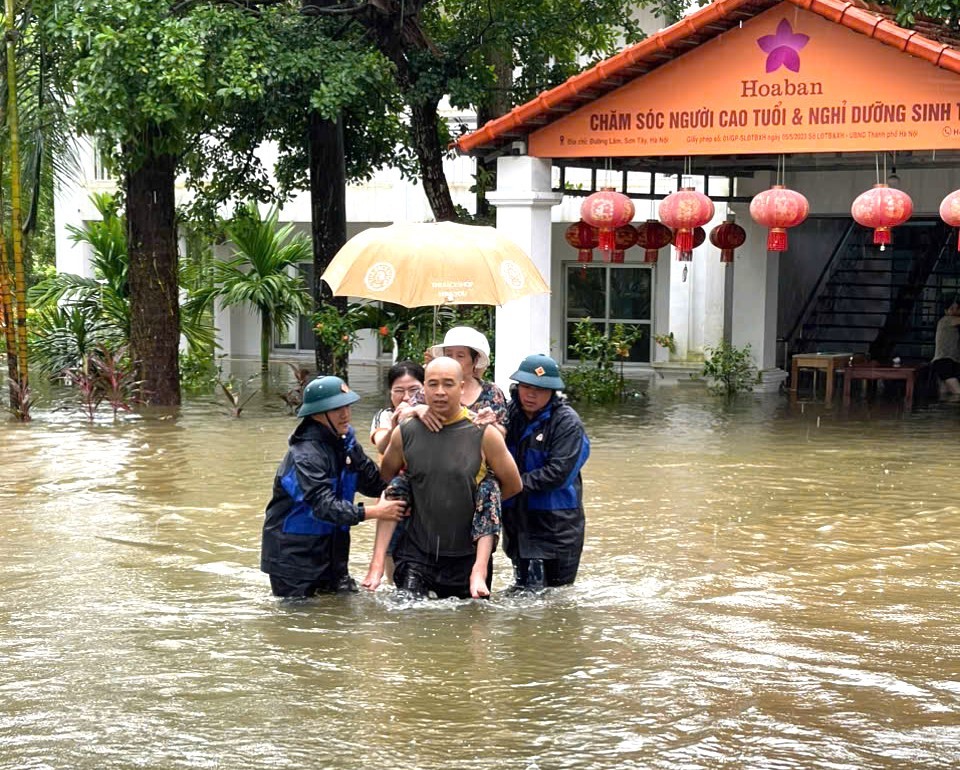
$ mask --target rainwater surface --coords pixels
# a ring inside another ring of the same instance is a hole
[[[695,387],[651,388],[645,397],[616,408],[582,410],[594,450],[583,476],[589,535],[578,582],[540,598],[506,597],[509,564],[498,552],[492,600],[401,603],[390,588],[293,604],[276,601],[258,568],[260,528],[275,469],[295,422],[278,398],[256,399],[234,420],[211,398],[190,400],[177,418],[87,422],[78,411],[37,409],[32,425],[0,424],[4,460],[0,486],[0,769],[373,768],[954,768],[960,766],[960,502],[958,491],[960,404],[932,404],[904,416],[892,405],[825,410],[822,405],[790,405],[782,395],[746,396],[729,406]],[[354,424],[364,436],[380,397],[372,369],[353,377],[364,398],[354,410]],[[372,523],[355,527],[351,571],[362,578],[372,542]]]

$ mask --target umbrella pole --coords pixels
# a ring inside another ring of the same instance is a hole
[[[433,335],[432,344],[435,345],[437,344],[437,336],[438,314],[439,305],[433,305]]]

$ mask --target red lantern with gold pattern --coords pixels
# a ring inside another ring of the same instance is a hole
[[[948,225],[952,227],[960,227],[960,190],[956,190],[945,197],[941,203],[939,209],[939,213],[942,220]],[[958,251],[960,251],[960,238],[958,238]]]
[[[735,223],[735,214],[729,213],[726,221],[711,230],[709,237],[712,244],[720,250],[720,263],[732,263],[734,259],[734,250],[744,244],[746,240],[746,233],[744,229]]]
[[[630,224],[626,224],[617,228],[615,232],[615,248],[612,253],[611,262],[616,263],[623,263],[625,260],[625,250],[630,248],[637,244],[638,234],[636,228]]]
[[[708,197],[692,188],[682,188],[676,192],[669,195],[660,202],[658,210],[660,219],[665,225],[674,229],[673,242],[678,252],[690,252],[695,246],[693,242],[693,230],[708,223],[714,215],[714,204]]]
[[[703,227],[695,227],[691,234],[692,238],[691,248],[688,250],[677,250],[677,257],[678,261],[692,261],[693,257],[693,249],[703,244],[706,239],[706,233]],[[677,237],[678,231],[673,232],[673,246],[677,246]]]
[[[851,208],[852,218],[863,226],[874,229],[873,243],[880,246],[882,252],[886,245],[891,243],[891,228],[901,224],[909,219],[913,211],[912,199],[907,194],[884,183],[878,183],[855,199]]]
[[[644,263],[655,264],[658,259],[659,250],[672,242],[673,234],[669,228],[657,220],[650,219],[636,228],[638,237],[637,245],[644,249]]]
[[[587,263],[592,262],[593,256],[592,249],[597,247],[598,243],[598,230],[582,221],[572,224],[565,230],[565,238],[569,245],[578,250],[578,262],[582,262]]]
[[[635,211],[634,203],[631,199],[610,187],[605,187],[585,199],[581,206],[581,217],[587,224],[597,228],[599,237],[598,247],[607,261],[616,247],[616,228],[629,223],[633,218]]]
[[[781,252],[787,249],[787,229],[798,225],[806,219],[809,212],[809,203],[803,195],[782,185],[774,185],[769,189],[756,195],[752,200],[750,206],[751,217],[760,225],[770,228],[767,241],[767,251]]]

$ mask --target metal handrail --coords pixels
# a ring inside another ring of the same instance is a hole
[[[802,328],[808,317],[812,308],[832,274],[842,248],[844,249],[856,223],[851,219],[842,235],[838,240],[831,255],[825,263],[823,268],[801,311],[788,334],[784,338],[785,343],[792,347],[798,329]]]

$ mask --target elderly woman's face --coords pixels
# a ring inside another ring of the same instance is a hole
[[[465,378],[474,376],[474,367],[473,352],[470,348],[463,346],[452,346],[444,348],[444,355],[454,359],[460,363]]]

